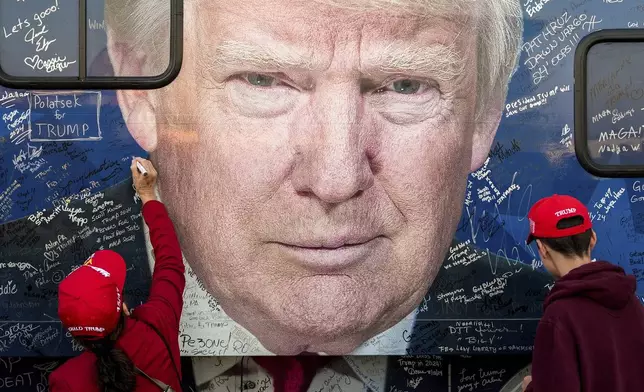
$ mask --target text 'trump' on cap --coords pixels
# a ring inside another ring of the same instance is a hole
[[[122,296],[126,273],[126,264],[122,257],[116,252],[109,250],[100,250],[91,255],[83,265],[71,273],[60,283],[58,292],[59,300],[58,314],[63,325],[74,337],[101,338],[108,336],[116,327],[121,316],[122,304]]]
[[[555,195],[541,199],[533,205],[528,214],[530,226],[530,233],[526,241],[528,245],[536,238],[560,238],[580,234],[592,228],[592,223],[586,206],[579,200],[571,196],[553,194]],[[583,223],[577,226],[561,229],[557,227],[560,220],[578,216],[583,219]]]

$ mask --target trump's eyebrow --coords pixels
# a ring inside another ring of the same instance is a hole
[[[266,42],[261,45],[247,42],[227,40],[217,45],[209,52],[213,54],[213,58],[209,59],[210,67],[217,67],[213,70],[222,69],[252,68],[256,70],[273,70],[310,71],[314,69],[314,58],[313,54],[295,46],[291,46],[275,41]]]
[[[460,75],[465,67],[465,62],[462,56],[453,45],[434,44],[425,46],[417,46],[407,43],[392,43],[378,47],[372,48],[362,55],[361,73],[371,76],[379,74],[404,74],[428,76],[440,81],[446,81],[451,80]],[[208,67],[216,72],[246,68],[255,71],[312,71],[324,68],[324,59],[320,57],[316,58],[313,49],[308,50],[295,46],[288,45],[277,41],[267,42],[261,45],[248,42],[228,40],[214,46],[210,52],[213,56],[208,59]]]
[[[425,46],[418,46],[405,43],[391,43],[365,54],[363,61],[364,73],[369,74],[377,73],[394,74],[403,74],[429,76],[439,81],[447,81],[452,80],[461,75],[464,70],[466,62],[454,45],[433,44]]]

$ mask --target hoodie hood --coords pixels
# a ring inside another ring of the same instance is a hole
[[[620,267],[605,261],[596,261],[574,269],[557,281],[544,302],[544,310],[552,303],[562,298],[577,297],[585,297],[609,309],[618,310],[624,308],[633,297],[636,289],[636,280],[634,276],[625,274],[624,270]]]

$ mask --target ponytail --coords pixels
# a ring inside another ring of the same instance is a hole
[[[114,345],[123,327],[124,318],[122,317],[115,331],[109,336],[103,339],[96,341],[83,341],[84,345],[96,355],[96,365],[98,376],[98,384],[100,392],[134,392],[136,385],[136,372],[134,364],[125,353]]]
[[[132,362],[123,351],[113,346],[104,348],[110,351],[104,351],[102,355],[97,354],[97,360],[96,364],[98,373],[98,383],[100,391],[111,392],[134,392],[136,385],[136,373]]]

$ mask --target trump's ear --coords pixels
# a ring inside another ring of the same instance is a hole
[[[149,90],[120,90],[116,92],[119,105],[128,130],[139,146],[148,152],[154,151],[157,143],[157,128],[156,117]],[[114,71],[115,76],[142,76],[145,68],[146,60],[145,54],[134,50],[125,42],[116,42],[113,33],[108,27],[107,32],[107,44],[108,52]]]
[[[474,171],[481,167],[487,158],[499,125],[503,111],[504,100],[500,97],[495,97],[486,104],[487,108],[476,121],[473,138],[471,166],[470,171]]]

